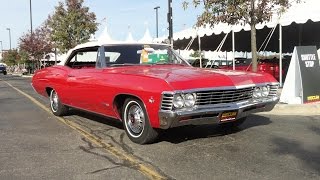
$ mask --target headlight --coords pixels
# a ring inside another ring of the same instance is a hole
[[[253,92],[253,97],[256,98],[260,98],[262,96],[262,92],[260,87],[256,87]]]
[[[262,97],[267,97],[269,94],[269,90],[270,90],[269,86],[264,86],[261,88],[262,92]]]
[[[184,99],[185,103],[184,101],[186,107],[191,107],[195,105],[195,100],[196,102],[195,97],[193,94],[186,94],[184,95]]]
[[[253,98],[258,98],[267,97],[269,95],[270,87],[268,86],[262,86],[260,87],[256,87],[253,92]]]
[[[193,107],[195,105],[196,101],[196,95],[194,94],[188,93],[186,94],[178,94],[174,95],[173,102],[173,106],[178,109],[186,107],[187,108]]]
[[[184,100],[182,96],[178,94],[176,95],[175,95],[173,100],[173,104],[175,108],[182,108],[184,105]]]

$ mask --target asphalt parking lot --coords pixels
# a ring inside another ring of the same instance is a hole
[[[126,136],[119,122],[76,110],[72,110],[69,116],[59,119],[40,107],[48,104],[47,99],[41,97],[35,93],[30,85],[30,79],[11,75],[5,76],[0,75],[0,179],[158,179],[281,179],[320,179],[320,116],[315,113],[308,114],[304,109],[299,116],[298,109],[294,109],[295,115],[280,113],[286,110],[282,105],[276,112],[253,115],[240,127],[232,130],[210,125],[200,126],[188,126],[171,129],[165,132],[156,143],[148,145],[138,145],[131,142]],[[23,92],[41,104],[37,104],[21,93]]]

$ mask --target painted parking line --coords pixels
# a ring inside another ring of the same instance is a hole
[[[158,172],[152,167],[150,165],[144,164],[139,162],[139,160],[132,156],[127,154],[110,143],[107,143],[102,140],[98,137],[88,132],[82,128],[76,123],[72,122],[72,121],[62,117],[59,117],[55,116],[58,120],[76,131],[94,144],[100,147],[117,158],[119,159],[127,162],[131,168],[135,169],[140,172],[148,178],[151,179],[158,179],[156,180],[168,179],[168,178]],[[42,109],[46,111],[51,114],[51,111],[47,107],[31,96],[27,94],[21,90],[15,87],[8,82],[1,80],[3,82],[21,94],[26,97]]]

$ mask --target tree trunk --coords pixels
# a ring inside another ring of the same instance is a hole
[[[251,24],[250,22],[251,30],[251,44],[252,60],[252,70],[253,72],[257,72],[257,54],[256,37],[256,30],[255,26],[256,22],[255,15],[255,0],[251,0]]]
[[[252,70],[253,72],[257,72],[257,53],[256,38],[256,29],[254,24],[251,24],[251,43],[252,59]]]

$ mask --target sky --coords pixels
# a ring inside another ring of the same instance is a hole
[[[156,37],[156,12],[153,7],[160,6],[158,13],[159,19],[159,37],[168,35],[167,27],[168,27],[167,19],[168,5],[168,0],[84,0],[84,5],[89,7],[90,11],[95,13],[97,18],[97,22],[101,24],[95,36],[99,37],[106,25],[111,37],[116,40],[125,40],[129,31],[129,27],[134,39],[138,40],[142,38],[146,28],[149,28],[152,37]],[[2,41],[3,49],[9,49],[9,30],[6,29],[10,27],[12,48],[17,48],[19,39],[22,35],[30,31],[30,0],[0,0],[0,41]],[[201,14],[201,8],[189,7],[186,11],[182,7],[183,0],[173,0],[173,31],[176,32],[195,25],[197,16]],[[37,28],[46,20],[49,15],[54,13],[54,7],[57,6],[59,1],[65,1],[63,0],[32,0],[32,19],[33,29]]]

